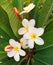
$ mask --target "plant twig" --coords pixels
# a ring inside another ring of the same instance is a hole
[[[29,57],[27,64],[28,65],[29,65],[30,61],[30,59]]]
[[[22,62],[28,58],[28,55],[24,57],[18,64],[19,65],[21,65]]]

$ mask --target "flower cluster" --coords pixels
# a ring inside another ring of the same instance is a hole
[[[10,44],[5,47],[5,51],[7,52],[7,56],[10,57],[14,57],[15,61],[19,61],[20,60],[20,56],[25,56],[26,54],[26,52],[20,48],[26,49],[29,48],[29,49],[33,49],[34,48],[34,44],[41,45],[45,44],[44,43],[44,40],[40,37],[44,32],[44,28],[39,28],[35,27],[36,21],[33,19],[29,20],[27,19],[23,19],[22,22],[23,27],[21,27],[18,31],[19,35],[22,35],[22,38],[18,41],[13,40],[15,39],[10,39],[9,42]],[[32,3],[26,7],[22,8],[25,10],[19,13],[20,15],[24,13],[28,13],[36,6]]]
[[[22,42],[23,46],[23,47],[27,48],[28,47],[32,49],[33,47],[34,49],[34,43],[38,44],[39,45],[43,45],[44,43],[43,39],[40,38],[40,36],[44,33],[44,29],[42,28],[36,28],[35,25],[35,21],[36,20],[32,19],[28,21],[27,19],[23,19],[22,23],[23,27],[18,30],[18,33],[21,35],[23,35],[22,39],[20,41]]]

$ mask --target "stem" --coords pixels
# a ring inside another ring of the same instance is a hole
[[[19,65],[21,65],[22,62],[27,59],[28,55],[24,57],[18,64]]]
[[[15,7],[14,6],[14,11],[20,20],[22,21],[22,16],[21,18],[20,11]]]
[[[32,65],[34,65],[34,59],[32,57],[31,61]]]
[[[27,65],[29,65],[30,61],[30,57],[27,63]]]
[[[29,20],[33,18],[30,16],[30,12],[28,13],[29,19]]]

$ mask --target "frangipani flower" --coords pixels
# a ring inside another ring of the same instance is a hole
[[[18,31],[19,34],[22,35],[29,32],[29,31],[33,31],[35,25],[35,21],[36,20],[32,19],[29,21],[26,19],[25,18],[22,22],[22,25],[25,27],[20,28]]]
[[[24,47],[24,49],[28,48],[28,40],[23,38],[21,38],[20,41],[20,43],[23,49]]]
[[[24,13],[28,13],[36,6],[32,3],[29,4],[29,5],[23,8],[25,10],[21,12],[20,15]]]
[[[26,55],[25,51],[22,50],[21,47],[20,43],[19,43],[12,39],[9,40],[10,45],[9,45],[5,47],[5,51],[7,51],[7,56],[10,57],[14,57],[15,61],[19,61],[20,60],[20,56],[25,56]]]
[[[44,40],[39,37],[40,36],[44,33],[44,29],[42,28],[34,28],[34,30],[29,33],[24,34],[23,38],[24,37],[26,39],[28,39],[28,46],[29,48],[33,48],[34,46],[34,42],[38,45],[43,45],[44,44]]]

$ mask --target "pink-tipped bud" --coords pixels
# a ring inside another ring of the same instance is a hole
[[[14,12],[19,15],[20,15],[20,11],[15,7],[14,8]]]
[[[10,45],[8,45],[5,47],[5,51],[9,52],[10,51],[14,48]]]
[[[15,7],[14,6],[14,11],[20,20],[22,21],[22,16],[21,18],[20,11]]]

